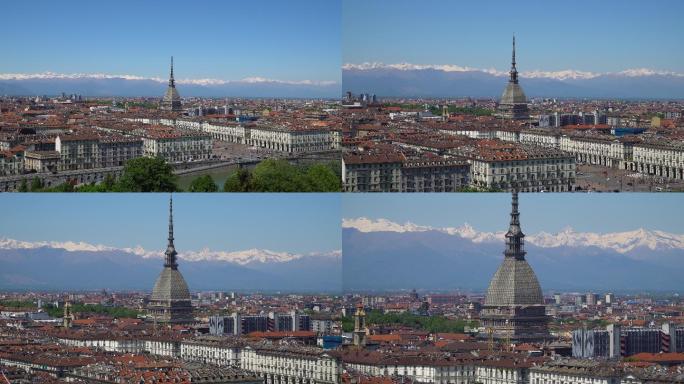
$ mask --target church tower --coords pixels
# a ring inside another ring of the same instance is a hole
[[[174,72],[173,65],[173,55],[171,58],[171,63],[170,76],[167,90],[162,100],[161,105],[161,110],[172,111],[182,111],[181,100],[178,92],[175,86]]]
[[[177,254],[174,243],[173,218],[173,205],[172,198],[170,198],[169,207],[169,218],[168,239],[167,248],[165,252],[165,258],[164,267],[155,284],[153,290],[148,307],[148,313],[151,319],[160,323],[192,323],[194,320],[192,311],[191,298],[187,284],[182,275],[178,269]]]
[[[358,347],[364,347],[366,344],[367,331],[366,324],[366,316],[363,305],[362,303],[358,303],[354,317],[355,323],[353,335],[353,344]]]
[[[67,300],[64,305],[63,316],[63,327],[66,328],[71,328],[74,318],[74,316],[71,309],[71,303]]]
[[[515,36],[513,36],[513,41],[512,60],[509,81],[503,93],[498,106],[498,115],[503,118],[519,120],[529,119],[529,111],[526,97],[521,86],[519,85],[518,72],[516,66],[515,41]]]

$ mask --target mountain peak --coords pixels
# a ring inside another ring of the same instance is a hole
[[[578,232],[570,226],[567,226],[555,234],[544,232],[526,235],[527,243],[543,248],[566,247],[597,247],[603,249],[611,249],[620,253],[626,253],[640,247],[645,247],[652,250],[673,249],[684,249],[684,234],[674,234],[662,231],[654,231],[641,228],[630,231],[606,233]],[[494,232],[478,231],[466,222],[461,227],[434,227],[418,225],[410,222],[399,224],[383,218],[373,220],[365,217],[343,219],[343,228],[352,228],[362,232],[395,232],[402,233],[435,231],[468,239],[476,243],[489,242],[503,242],[505,231]]]
[[[370,92],[383,97],[499,97],[505,85],[506,71],[493,68],[486,69],[450,64],[413,64],[404,62],[395,64],[374,63],[349,63],[342,65],[344,89],[355,93]],[[519,75],[527,95],[533,97],[559,97],[639,98],[678,99],[684,97],[684,74],[671,71],[643,68],[609,72],[598,72],[574,69],[550,70],[521,70]]]
[[[205,247],[197,251],[184,251],[179,254],[179,258],[190,261],[216,261],[241,265],[285,263],[307,257],[337,257],[342,253],[337,250],[322,252],[313,252],[306,254],[302,254],[287,252],[281,252],[264,249],[253,248],[239,251],[216,251]],[[146,250],[140,245],[130,248],[120,248],[97,244],[93,244],[81,241],[44,241],[34,242],[17,240],[3,237],[0,240],[0,249],[31,249],[46,248],[61,249],[68,252],[121,252],[131,254],[143,258],[163,258],[163,250]]]

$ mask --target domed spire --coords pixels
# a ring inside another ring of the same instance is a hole
[[[178,265],[176,259],[177,253],[175,249],[174,243],[173,226],[173,207],[172,196],[170,196],[169,209],[169,227],[168,242],[167,249],[165,253],[166,254],[164,267],[169,267],[173,269],[177,269]]]
[[[175,83],[173,67],[173,56],[171,56],[171,63],[170,72],[169,87],[175,87]]]
[[[515,189],[512,194],[510,227],[506,235],[506,247],[504,259],[492,278],[488,287],[483,308],[480,315],[481,325],[489,332],[489,337],[516,342],[542,341],[550,339],[548,329],[548,318],[545,313],[544,298],[539,282],[533,270],[524,257],[523,241],[524,235],[520,227],[518,207],[518,193]]]
[[[178,112],[182,111],[182,105],[180,97],[178,92],[175,86],[174,69],[173,56],[171,56],[170,75],[167,90],[161,102],[160,106],[162,110]]]
[[[173,205],[172,196],[170,196],[169,207],[169,228],[167,249],[165,253],[165,262],[164,267],[161,272],[154,285],[147,308],[148,309],[149,319],[163,323],[176,323],[185,324],[194,322],[190,291],[186,282],[178,268],[176,257],[177,255],[174,244],[173,221]]]
[[[516,68],[515,47],[515,35],[513,35],[513,39],[512,60],[512,65],[510,73],[510,78],[509,82],[517,84],[518,82],[518,73]]]
[[[526,253],[524,250],[524,238],[525,236],[521,229],[520,224],[518,206],[518,191],[513,189],[512,198],[512,203],[511,218],[508,232],[506,234],[506,249],[504,253],[505,257],[513,257],[520,260],[523,260]]]

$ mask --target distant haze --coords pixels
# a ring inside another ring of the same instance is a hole
[[[78,94],[88,97],[163,97],[168,80],[144,78],[135,76],[99,75],[62,75],[49,73],[45,74],[14,75],[12,74],[0,75],[0,95],[26,96],[68,94]],[[256,78],[235,81],[227,81],[211,79],[189,80],[178,80],[176,85],[181,97],[263,97],[286,98],[338,98],[341,92],[340,84],[333,81],[318,82],[306,81],[284,81]]]
[[[0,290],[137,290],[150,291],[163,267],[162,251],[156,252],[156,257],[138,254],[134,250],[102,249],[85,250],[83,246],[66,249],[61,245],[41,245],[34,248],[17,247],[4,240],[0,249]],[[191,290],[283,291],[288,292],[339,292],[341,288],[341,260],[338,253],[306,255],[274,255],[279,257],[261,257],[274,256],[273,252],[253,250],[240,259],[224,259],[209,255],[203,258],[195,254],[192,259],[179,258],[179,269],[184,276]]]
[[[420,289],[435,290],[485,290],[491,278],[503,259],[504,232],[493,233],[481,232],[467,225],[459,228],[433,228],[416,226],[409,223],[402,225],[386,221],[358,218],[345,220],[343,231],[343,287],[345,291]],[[568,229],[555,234],[543,233],[528,235],[526,243],[527,259],[537,274],[543,289],[547,292],[555,290],[572,291],[594,290],[599,291],[667,290],[684,291],[684,284],[681,278],[684,273],[684,235],[659,231],[639,230],[621,233],[594,234],[577,232]]]
[[[504,71],[484,70],[451,66],[384,65],[357,65],[347,64],[342,73],[342,87],[344,91],[375,94],[381,97],[465,97],[500,98],[508,80]],[[521,73],[520,83],[528,97],[569,98],[613,98],[636,99],[684,99],[684,74],[639,69],[612,73],[594,73],[574,71],[542,72]]]

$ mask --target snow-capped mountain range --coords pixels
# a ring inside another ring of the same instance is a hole
[[[0,80],[19,80],[42,79],[112,79],[135,80],[148,80],[166,84],[168,79],[157,77],[145,77],[134,75],[125,74],[121,75],[98,73],[79,73],[65,74],[50,72],[44,72],[40,73],[10,73],[0,74]],[[290,80],[280,80],[261,77],[249,77],[239,80],[228,80],[207,78],[195,79],[175,79],[176,84],[209,85],[223,85],[233,83],[271,83],[297,85],[318,85],[323,86],[336,84],[336,81]]]
[[[48,241],[34,242],[0,238],[0,289],[123,289],[150,290],[163,265],[163,250],[148,250],[141,247],[122,248],[76,241]],[[181,251],[179,255],[181,270],[192,290],[210,289],[302,292],[306,291],[337,292],[341,289],[341,250],[301,254],[260,249],[251,249],[235,251],[219,251],[203,249],[196,251]]]
[[[653,250],[684,250],[684,234],[675,234],[657,230],[649,230],[641,228],[635,230],[623,232],[603,233],[577,232],[570,227],[568,227],[562,231],[555,233],[540,232],[536,234],[526,234],[526,242],[541,248],[570,247],[594,247],[611,250],[624,254],[628,253],[637,248],[644,247]],[[459,227],[447,227],[443,228],[419,225],[409,222],[402,224],[393,222],[384,218],[374,219],[361,217],[357,218],[345,218],[342,222],[343,228],[353,228],[361,232],[395,232],[399,233],[435,231],[468,239],[475,243],[494,242],[503,242],[505,231],[493,232],[479,231],[466,223]]]
[[[519,72],[519,77],[524,78],[545,78],[558,80],[577,79],[590,79],[607,75],[630,77],[655,76],[656,75],[665,76],[684,77],[684,74],[671,71],[666,71],[643,68],[636,68],[615,72],[604,72],[606,73],[575,70],[571,69],[555,71],[544,71],[540,70],[526,71]],[[419,64],[405,63],[387,64],[379,62],[366,62],[359,64],[347,63],[342,66],[342,70],[357,70],[362,71],[373,70],[390,69],[404,71],[421,70],[425,70],[429,69],[446,72],[481,72],[500,77],[505,77],[509,76],[509,71],[492,68],[485,69],[451,64]]]
[[[87,97],[109,96],[162,96],[169,79],[158,77],[147,77],[130,74],[82,73],[68,73],[43,72],[41,73],[0,73],[0,94],[27,96],[48,94],[47,95],[78,93]],[[247,97],[281,97],[326,98],[340,97],[340,82],[333,80],[282,80],[255,76],[236,80],[205,78],[194,79],[186,78],[175,79],[182,97],[222,97],[226,96]]]
[[[346,218],[343,222],[343,290],[348,291],[380,291],[404,289],[455,290],[484,290],[503,259],[504,232],[479,231],[468,224],[458,227],[444,228],[425,226],[412,223],[396,223],[389,219]],[[568,228],[557,233],[537,233],[526,236],[525,243],[526,259],[532,267],[545,291],[561,290],[610,292],[621,291],[665,291],[684,292],[684,235],[641,229],[623,232],[603,233],[578,232]]]
[[[251,249],[236,251],[217,251],[204,248],[197,251],[183,251],[179,253],[179,258],[190,261],[218,261],[244,265],[256,263],[282,263],[309,257],[324,257],[337,258],[341,256],[341,251],[337,250],[326,252],[318,252],[306,254],[299,254],[287,252],[280,252],[264,249]],[[164,250],[147,250],[140,246],[129,248],[119,248],[98,244],[92,244],[85,242],[66,241],[62,242],[56,241],[45,241],[31,242],[5,238],[0,238],[0,250],[36,249],[43,248],[61,249],[70,252],[123,252],[145,258],[164,258]]]
[[[342,66],[342,83],[344,91],[350,91],[354,93],[374,93],[381,97],[482,97],[495,98],[500,96],[509,74],[508,70],[492,68],[476,68],[454,64],[372,63],[347,63]],[[520,82],[528,97],[551,97],[642,98],[684,98],[684,73],[646,68],[632,68],[614,72],[595,72],[571,69],[552,71],[538,69],[532,70],[519,70]]]

